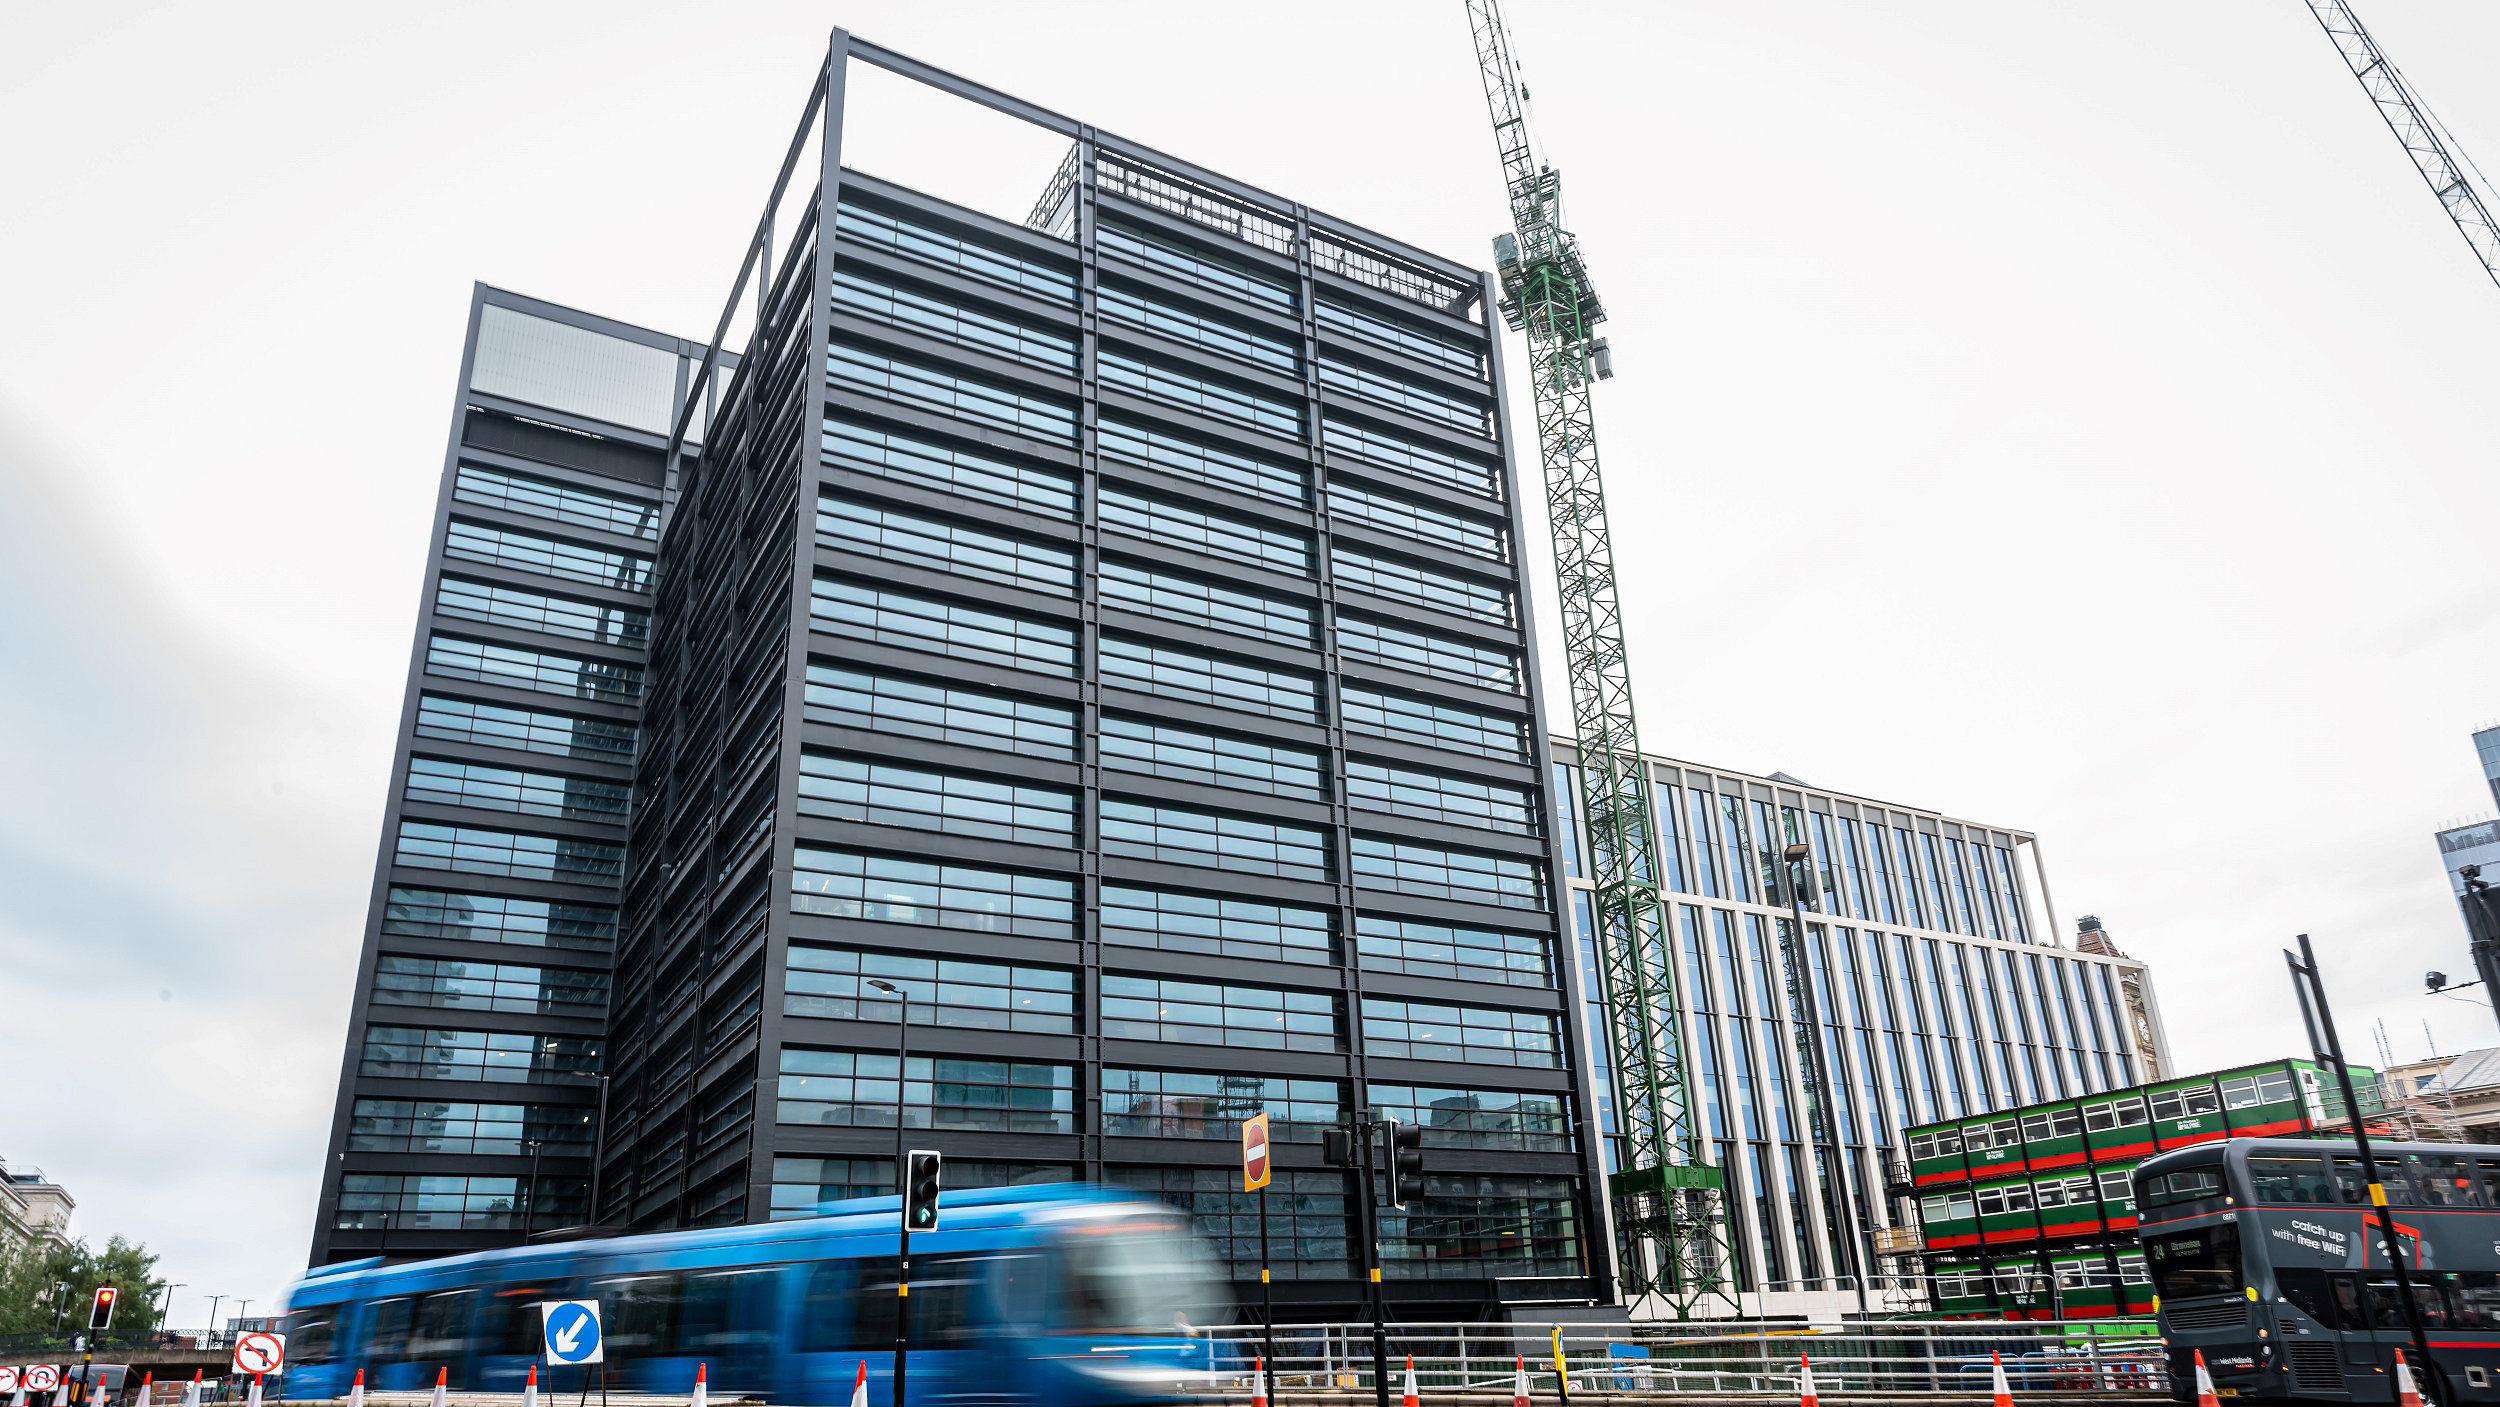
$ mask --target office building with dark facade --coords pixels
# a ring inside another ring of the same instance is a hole
[[[731,301],[755,327],[712,349],[484,288],[475,298],[311,1258],[433,1255],[582,1223],[644,1229],[761,1221],[892,1186],[897,1096],[913,1142],[946,1152],[949,1186],[1080,1179],[1128,1185],[1190,1209],[1242,1281],[1256,1282],[1255,1201],[1239,1192],[1238,1119],[1262,1107],[1275,1119],[1274,1262],[1279,1302],[1302,1316],[1350,1314],[1358,1291],[1348,1178],[1320,1161],[1319,1130],[1361,1109],[1427,1126],[1428,1191],[1383,1234],[1389,1298],[1435,1315],[1612,1294],[1607,1248],[1576,967],[1561,943],[1564,889],[1499,356],[1483,274],[837,35],[812,114]],[[867,62],[1058,132],[1070,149],[1027,222],[1000,221],[842,166],[845,76]],[[897,1009],[872,978],[909,994],[909,1056],[897,1069]]]

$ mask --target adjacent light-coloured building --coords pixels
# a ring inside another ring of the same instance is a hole
[[[1691,1107],[1710,1160],[1725,1172],[1735,1277],[1745,1314],[1835,1316],[1858,1309],[1845,1251],[1853,1239],[1868,1270],[1870,1310],[1915,1310],[1926,1303],[1913,1204],[1891,1191],[1906,1182],[1903,1128],[2134,1085],[2172,1073],[2166,1039],[2146,964],[2119,953],[2095,924],[2092,944],[2063,948],[2033,834],[1812,785],[1779,772],[1761,776],[1654,756],[1662,880],[1669,891],[1678,1016],[1690,1067]],[[1847,1218],[1823,1215],[1787,961],[1790,915],[1785,848],[1800,842],[1812,851],[1798,896],[1847,1182]],[[1585,855],[1573,817],[1566,861],[1595,1058],[1607,1051]],[[1609,1170],[1618,1166],[1609,1069],[1594,1072]],[[1557,795],[1577,797],[1570,742],[1556,739]]]
[[[41,1170],[0,1161],[0,1243],[11,1249],[34,1239],[58,1245],[66,1242],[75,1201],[65,1188],[47,1178]]]

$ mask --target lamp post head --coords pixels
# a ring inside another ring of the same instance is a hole
[[[868,979],[864,985],[897,999],[903,999],[904,993],[894,985],[881,979]]]
[[[1806,859],[1810,854],[1810,848],[1804,843],[1800,842],[1788,845],[1783,852],[1783,858],[1792,863]]]

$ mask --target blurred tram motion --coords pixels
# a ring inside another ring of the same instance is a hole
[[[870,1403],[891,1407],[898,1198],[825,1202],[816,1216],[778,1222],[517,1247],[384,1267],[377,1258],[322,1267],[299,1281],[289,1296],[287,1396],[297,1399],[342,1397],[359,1368],[376,1391],[423,1391],[446,1368],[453,1390],[517,1392],[541,1348],[540,1301],[599,1300],[609,1386],[617,1391],[685,1395],[703,1362],[713,1395],[757,1395],[778,1403],[847,1404],[859,1364],[868,1365]],[[1167,1206],[1118,1189],[1063,1185],[947,1192],[942,1227],[912,1238],[910,1403],[1148,1403],[1202,1392],[1217,1348],[1200,1330],[1231,1318],[1225,1291],[1185,1220]],[[584,1369],[553,1368],[543,1384],[572,1391]]]

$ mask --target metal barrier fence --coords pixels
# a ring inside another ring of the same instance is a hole
[[[1554,1394],[1553,1333],[1559,1328],[1572,1392],[1796,1393],[1801,1358],[1810,1356],[1819,1391],[1987,1392],[1995,1353],[2016,1391],[2170,1392],[2170,1383],[2155,1321],[2146,1317],[2055,1322],[1998,1320],[1811,1325],[1797,1321],[1692,1321],[1628,1324],[1516,1323],[1399,1323],[1386,1328],[1393,1392],[1400,1390],[1407,1357],[1412,1354],[1418,1391],[1510,1393],[1519,1360],[1525,1360],[1534,1394]],[[1297,1390],[1369,1389],[1373,1384],[1369,1323],[1277,1325],[1275,1335],[1279,1396]],[[1258,1325],[1209,1329],[1207,1371],[1217,1390],[1247,1390],[1262,1337]]]

